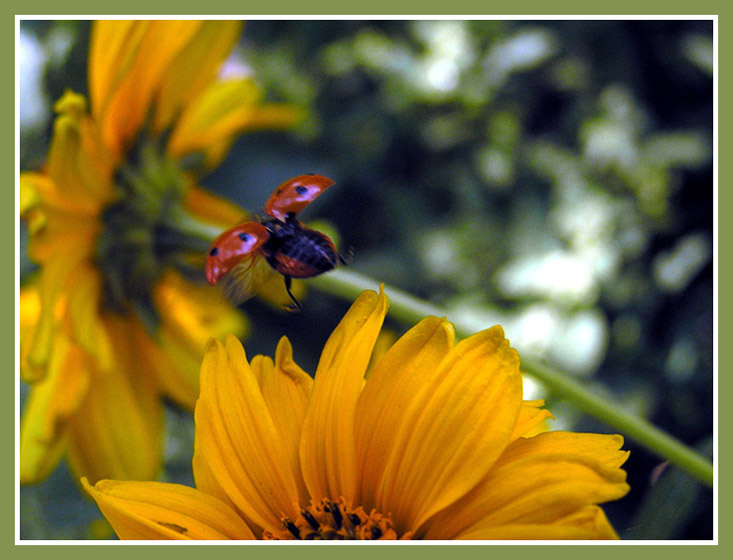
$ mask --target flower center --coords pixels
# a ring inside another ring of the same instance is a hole
[[[368,515],[362,506],[354,508],[347,504],[343,497],[336,500],[325,499],[318,503],[313,503],[308,507],[302,510],[299,517],[294,520],[288,517],[282,518],[283,530],[278,532],[264,531],[263,540],[385,540],[408,539],[412,537],[410,533],[399,535],[394,527],[390,514],[385,515],[373,509]]]
[[[159,319],[151,300],[152,288],[167,267],[174,266],[185,273],[194,274],[196,269],[190,257],[192,253],[204,254],[215,234],[192,218],[182,205],[187,183],[177,161],[166,155],[160,141],[144,138],[128,154],[127,161],[115,171],[115,184],[120,197],[103,211],[101,218],[103,230],[97,241],[96,254],[97,265],[104,275],[104,307],[121,314],[133,310],[151,327],[158,325]]]

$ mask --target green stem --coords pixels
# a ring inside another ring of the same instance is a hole
[[[166,224],[173,230],[205,242],[207,248],[213,241],[225,228],[204,222],[193,216],[180,205],[174,205],[169,208],[165,217]]]
[[[557,371],[522,352],[522,372],[536,378],[554,395],[571,401],[579,410],[600,420],[709,486],[713,487],[713,465],[708,459],[643,419],[623,409],[622,405],[610,401],[595,394],[576,380]],[[313,279],[311,283],[317,288],[352,301],[365,289],[378,290],[379,283],[370,277],[345,269],[338,269]],[[402,322],[413,325],[426,316],[446,316],[445,311],[438,306],[391,286],[384,286],[390,301],[390,316]],[[466,337],[489,326],[490,322],[480,322],[474,318],[449,317],[459,337]]]

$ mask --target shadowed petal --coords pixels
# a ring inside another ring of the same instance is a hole
[[[231,507],[232,509],[237,510],[235,505],[226,492],[219,483],[211,469],[205,455],[201,452],[201,440],[198,438],[194,438],[194,448],[192,464],[194,480],[196,488],[207,494],[217,498]],[[257,526],[253,522],[253,526]]]
[[[278,343],[274,365],[271,359],[258,356],[257,362],[253,359],[252,368],[256,375],[265,401],[275,423],[281,438],[290,456],[290,462],[297,467],[294,471],[299,489],[300,503],[308,503],[309,497],[299,467],[299,447],[301,432],[313,385],[313,379],[293,361],[291,344],[284,336]]]
[[[114,317],[107,317],[105,323],[110,336],[114,335],[114,364],[109,371],[103,372],[95,368],[91,372],[92,379],[84,401],[70,421],[69,460],[75,471],[94,481],[108,477],[125,480],[132,479],[142,480],[155,478],[160,470],[163,439],[163,410],[160,404],[160,397],[154,377],[139,369],[139,360],[132,334],[132,327],[128,321]]]
[[[60,305],[64,306],[66,302],[64,291],[74,267],[79,265],[86,257],[86,248],[82,246],[70,247],[63,253],[47,262],[42,269],[38,283],[38,287],[41,304],[41,311],[34,329],[26,343],[29,347],[26,356],[27,361],[32,371],[42,372],[52,358],[57,330],[59,323],[58,311]]]
[[[620,498],[626,494],[629,488],[625,481],[626,473],[619,468],[629,455],[620,449],[624,439],[619,436],[562,432],[546,432],[532,438],[521,438],[510,445],[486,478],[470,493],[432,520],[426,538],[454,538],[457,534],[473,532],[473,527],[538,524],[551,524],[588,506]]]
[[[148,358],[153,373],[166,394],[184,407],[193,408],[199,395],[199,376],[202,356],[209,337],[222,338],[229,334],[237,336],[246,336],[248,329],[246,318],[234,308],[230,306],[219,292],[208,287],[189,283],[178,273],[167,271],[155,287],[153,296],[156,308],[164,310],[163,321],[159,328],[156,340],[152,339],[144,328],[138,329],[138,341],[142,354]]]
[[[107,371],[111,369],[113,361],[113,354],[112,345],[107,331],[99,314],[99,307],[102,296],[102,279],[99,271],[88,262],[84,262],[79,265],[73,273],[67,288],[68,296],[68,312],[74,335],[74,340],[86,350],[88,354],[94,357],[100,370]]]
[[[500,526],[484,526],[478,525],[456,538],[464,540],[605,540],[618,539],[618,536],[608,520],[602,509],[596,506],[589,506],[579,511],[557,520],[549,524],[512,524]]]
[[[525,401],[522,404],[516,424],[510,440],[513,441],[520,437],[528,437],[542,431],[544,424],[547,419],[555,419],[549,410],[541,408],[545,405],[544,400]]]
[[[89,373],[86,368],[83,351],[68,341],[67,337],[57,337],[54,354],[51,359],[46,378],[41,382],[34,384],[25,405],[21,422],[20,439],[20,463],[19,476],[21,484],[34,483],[44,479],[57,465],[62,453],[66,450],[66,441],[69,419],[77,410],[85,395],[89,384]]]
[[[260,527],[280,529],[280,518],[284,515],[295,517],[299,511],[299,492],[295,474],[298,469],[281,438],[239,341],[234,336],[228,336],[225,346],[212,339],[208,344],[201,370],[201,395],[196,406],[195,415],[198,456],[197,477],[215,477],[216,485],[224,491],[240,511]]]
[[[84,477],[81,483],[93,498],[120,538],[126,540],[192,539],[197,540],[254,539],[254,535],[241,518],[228,506],[215,498],[195,489],[176,484],[152,482],[141,482],[102,480],[92,487]]]

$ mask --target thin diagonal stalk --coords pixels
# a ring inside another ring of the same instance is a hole
[[[708,459],[643,419],[623,409],[622,405],[597,395],[576,380],[529,356],[524,352],[521,357],[523,373],[532,376],[541,382],[552,394],[569,400],[581,411],[596,418],[711,487],[713,483],[713,465]],[[458,337],[466,337],[491,325],[478,323],[474,318],[450,317],[438,306],[391,286],[384,286],[390,301],[390,315],[395,319],[408,324],[414,324],[426,316],[433,315],[440,317],[445,316],[454,324]],[[355,299],[365,289],[378,290],[379,282],[367,276],[345,269],[339,269],[313,279],[310,283],[320,290],[351,300]]]

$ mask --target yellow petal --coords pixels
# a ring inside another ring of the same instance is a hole
[[[577,434],[569,432],[547,432],[528,439],[520,438],[510,445],[489,474],[472,492],[432,520],[426,538],[453,538],[458,534],[472,531],[474,527],[552,523],[587,506],[619,498],[626,494],[629,488],[625,481],[626,473],[618,467],[628,458],[628,453],[620,450],[623,440],[620,436],[593,434]]]
[[[20,440],[20,481],[24,484],[34,483],[43,480],[55,468],[65,449],[69,420],[77,411],[88,388],[89,376],[84,358],[84,352],[64,337],[59,337],[55,346],[46,378],[33,386],[25,404],[21,421]]]
[[[375,499],[379,511],[391,511],[394,519],[401,531],[415,531],[425,520],[457,500],[471,490],[486,474],[507,445],[520,408],[522,392],[518,355],[509,345],[501,328],[497,326],[464,339],[452,349],[438,367],[421,373],[423,382],[411,396],[402,395],[389,402],[403,413],[394,426],[396,445],[388,456],[371,458],[369,464],[378,469],[379,460],[384,463],[384,472]]]
[[[376,499],[384,484],[385,470],[388,466],[385,458],[394,457],[391,468],[398,468],[396,459],[410,434],[397,430],[407,413],[412,398],[436,371],[438,366],[453,347],[454,331],[451,324],[434,316],[423,320],[404,335],[390,348],[376,365],[359,398],[356,410],[356,422],[355,426],[357,462],[359,468],[360,496],[358,503],[363,504],[367,510],[377,506]]]
[[[130,325],[131,333],[140,362],[146,364],[146,374],[155,379],[161,392],[184,408],[192,410],[199,393],[198,373],[200,368],[202,350],[198,356],[194,355],[177,340],[168,333],[163,333],[163,329],[159,329],[155,337],[151,337],[148,327],[138,321]]]
[[[253,370],[258,378],[263,397],[287,451],[299,489],[300,503],[308,504],[308,496],[300,470],[299,447],[301,432],[314,380],[293,361],[292,348],[287,338],[283,337],[278,344],[274,364],[268,359],[260,359],[256,368],[253,360]]]
[[[184,539],[201,540],[254,539],[253,534],[241,518],[228,506],[217,499],[195,489],[176,484],[106,480],[99,481],[93,487],[84,477],[81,484],[93,498],[120,538],[124,540],[155,540],[166,539],[175,540]]]
[[[53,350],[54,342],[59,319],[58,312],[59,302],[63,297],[70,273],[87,257],[87,249],[83,246],[69,246],[66,250],[44,264],[41,273],[38,286],[41,300],[41,313],[32,337],[27,343],[29,347],[27,355],[27,360],[30,367],[42,369],[49,361]]]
[[[196,440],[200,457],[207,463],[201,474],[214,477],[217,483],[241,512],[260,527],[275,530],[281,528],[280,519],[284,514],[294,518],[299,512],[299,493],[294,464],[278,432],[241,345],[235,337],[229,335],[225,346],[212,339],[207,347],[201,369],[201,395],[195,408]]]
[[[19,310],[19,321],[21,344],[22,344],[26,332],[31,328],[35,326],[39,318],[41,305],[39,293],[34,283],[29,283],[20,289],[20,295],[18,304]]]
[[[195,151],[204,151],[206,164],[209,168],[216,165],[239,133],[250,130],[284,128],[292,126],[302,117],[301,112],[288,105],[260,104],[262,93],[250,79],[230,79],[212,85],[188,106],[177,122],[171,135],[168,150],[176,158]]]
[[[239,134],[246,132],[253,132],[263,130],[279,130],[291,128],[304,118],[305,112],[301,109],[288,105],[271,103],[245,109],[241,108],[235,111],[220,121],[187,144],[179,146],[181,154],[199,151],[203,153],[204,169],[212,169],[219,165],[226,156],[232,144]]]
[[[51,181],[48,177],[39,173],[31,172],[23,172],[20,174],[19,189],[19,209],[21,218],[27,217],[27,213],[38,206],[41,200],[36,183]]]
[[[49,207],[54,210],[58,210],[77,215],[85,213],[96,218],[98,208],[94,207],[85,208],[76,204],[73,198],[71,199],[60,192],[49,175],[31,172],[23,172],[20,176],[20,206],[21,218],[27,218],[32,210],[45,210]],[[31,229],[31,233],[35,233],[35,229]]]
[[[44,195],[44,199],[48,202],[77,213],[97,215],[102,206],[111,200],[114,195],[114,189],[111,178],[113,170],[112,156],[105,148],[98,133],[96,126],[86,114],[86,101],[81,95],[68,91],[54,106],[59,114],[54,123],[54,131],[47,161],[48,173],[58,194],[52,200],[49,190]]]
[[[542,408],[545,405],[544,400],[535,400],[533,401],[523,401],[517,421],[514,430],[510,439],[512,441],[520,437],[529,437],[537,434],[544,430],[545,421],[550,418],[554,418],[550,411]]]
[[[41,305],[40,296],[35,281],[31,281],[21,288],[19,302],[19,328],[20,350],[20,373],[21,379],[27,383],[32,383],[41,380],[45,374],[45,368],[40,371],[33,371],[27,360],[28,350],[30,346],[28,341],[32,340],[41,312]]]
[[[207,286],[194,284],[184,279],[180,274],[168,271],[156,285],[154,296],[156,308],[163,310],[163,319],[164,329],[170,330],[172,336],[189,346],[191,352],[199,358],[202,354],[209,337],[223,337],[228,334],[246,336],[246,323],[242,314],[228,303],[218,292]]]
[[[266,356],[255,356],[251,365],[266,404],[275,421],[280,432],[288,442],[289,447],[293,442],[296,448],[300,438],[300,433],[314,380],[293,361],[291,344],[286,337],[282,337],[277,346],[275,361]]]
[[[41,271],[48,267],[50,262],[56,261],[56,266],[65,269],[70,273],[72,267],[67,265],[70,261],[63,260],[65,253],[77,260],[74,265],[83,260],[91,261],[94,251],[94,240],[100,229],[100,225],[98,221],[87,220],[82,217],[76,217],[76,229],[63,229],[69,226],[74,227],[74,221],[71,216],[55,212],[48,215],[42,230],[30,238],[28,247],[31,260],[41,265]],[[43,276],[43,271],[39,274]]]
[[[167,20],[163,21],[137,21],[132,23],[123,21],[96,22],[92,31],[89,80],[93,94],[93,114],[101,122],[102,134],[105,143],[116,155],[134,139],[148,116],[153,99],[169,66],[194,37],[202,25],[202,21],[190,20]],[[105,41],[110,38],[109,50]],[[112,71],[103,69],[112,66]]]
[[[207,222],[225,227],[229,227],[247,220],[248,216],[247,212],[235,204],[204,189],[193,185],[186,190],[183,204],[186,209],[198,218]]]
[[[114,365],[109,372],[94,371],[85,400],[70,422],[69,461],[75,473],[95,481],[105,478],[149,480],[155,478],[160,470],[163,438],[163,406],[154,380],[147,370],[147,364],[141,363],[131,332],[130,323],[122,319],[109,317],[105,321],[110,337],[115,339]]]
[[[324,348],[318,365],[309,408],[303,426],[300,448],[301,463],[305,482],[313,499],[336,498],[342,496],[351,502],[356,496],[356,473],[354,431],[356,404],[364,384],[364,376],[376,340],[388,308],[387,299],[380,287],[380,295],[372,291],[365,291],[359,296],[331,335]]]
[[[158,99],[154,124],[154,132],[159,133],[168,128],[184,107],[214,80],[221,65],[229,54],[239,38],[242,27],[242,22],[230,20],[228,21],[205,21],[195,36],[174,60],[164,77]]]
[[[162,311],[162,323],[159,328],[155,340],[151,340],[142,324],[138,330],[139,348],[148,358],[153,367],[153,372],[164,392],[185,408],[192,409],[199,394],[199,376],[202,356],[209,337],[222,338],[228,334],[244,337],[248,330],[246,319],[238,310],[230,305],[221,294],[207,286],[192,284],[176,273],[168,271],[155,286],[154,299],[156,308]]]
[[[607,540],[618,539],[618,536],[605,515],[602,509],[596,506],[589,506],[554,522],[546,524],[515,524],[499,526],[477,526],[457,537],[458,539],[475,540]]]
[[[365,378],[368,380],[376,365],[392,346],[393,346],[397,339],[397,333],[391,329],[382,329],[375,344]]]
[[[63,262],[64,253],[72,248],[74,253],[91,258],[93,256],[96,240],[101,229],[101,224],[97,214],[84,214],[72,209],[68,210],[53,206],[47,193],[42,193],[43,204],[29,213],[29,230],[31,234],[28,249],[30,259],[42,265],[53,259],[59,259]],[[43,188],[41,182],[36,182],[39,192]],[[54,185],[49,180],[47,184]]]
[[[194,450],[192,464],[194,480],[196,488],[209,495],[217,498],[227,504],[233,509],[237,509],[234,503],[219,483],[216,476],[209,466],[208,460],[201,450],[201,438],[194,438]],[[252,527],[257,526],[253,522]]]
[[[88,354],[95,357],[98,368],[107,372],[112,366],[112,346],[106,330],[100,319],[99,312],[102,295],[102,279],[97,269],[88,263],[81,263],[74,272],[68,286],[68,306],[74,340],[85,349]]]
[[[140,44],[151,22],[147,21],[115,20],[99,20],[92,24],[89,52],[88,77],[92,114],[98,119],[124,77],[129,70],[135,57]]]
[[[205,493],[218,499],[230,507],[233,511],[237,511],[246,524],[254,531],[257,538],[260,538],[262,534],[262,529],[250,518],[237,507],[224,489],[219,483],[215,474],[212,472],[205,454],[201,451],[201,438],[195,438],[194,443],[194,450],[192,463],[194,479],[196,488]]]

